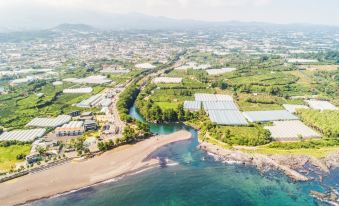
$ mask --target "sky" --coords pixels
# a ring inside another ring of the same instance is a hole
[[[229,21],[264,22],[284,24],[289,23],[305,23],[314,24],[335,25],[339,26],[339,0],[0,0],[0,27],[36,27],[56,25],[62,23],[94,23],[99,14],[107,16],[116,14],[133,13],[138,13],[155,16],[162,16],[179,19],[188,19],[208,21]]]

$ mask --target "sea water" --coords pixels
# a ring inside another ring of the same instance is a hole
[[[197,132],[182,125],[173,125],[162,125],[158,127],[151,125],[152,131],[158,133],[169,133],[183,128],[191,131],[194,137],[192,140],[180,142],[168,145],[159,149],[152,154],[153,157],[159,157],[161,160],[159,167],[129,176],[116,181],[111,181],[107,183],[94,186],[71,193],[52,198],[41,200],[30,204],[36,206],[52,206],[56,205],[73,206],[95,206],[99,205],[116,206],[199,206],[216,206],[220,205],[231,206],[259,206],[263,205],[272,206],[292,206],[325,205],[309,195],[310,190],[315,190],[321,192],[325,191],[329,187],[338,189],[338,170],[334,171],[328,176],[324,178],[323,184],[318,181],[300,182],[296,183],[292,181],[284,175],[276,171],[267,172],[262,174],[254,167],[237,164],[227,164],[216,160],[211,156],[197,149]]]

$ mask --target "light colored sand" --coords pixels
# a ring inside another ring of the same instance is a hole
[[[149,160],[149,156],[157,149],[165,145],[175,142],[190,139],[191,137],[191,133],[184,131],[179,131],[168,135],[156,136],[133,145],[123,146],[83,162],[71,162],[39,173],[28,175],[6,182],[0,184],[0,199],[1,205],[13,205],[22,203],[33,200],[51,196],[87,186],[126,174],[126,173],[142,169],[142,168],[158,164],[158,160],[153,159]]]

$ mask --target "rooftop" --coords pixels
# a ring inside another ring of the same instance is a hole
[[[265,129],[268,129],[271,133],[272,137],[277,140],[284,141],[298,140],[299,136],[301,136],[304,138],[317,138],[321,137],[319,134],[312,129],[305,125],[305,124],[298,120],[294,120],[290,121],[280,121],[274,122],[274,126],[266,126]]]
[[[62,125],[70,121],[71,120],[71,116],[67,115],[59,115],[58,117],[54,118],[35,118],[29,122],[26,126],[31,127],[49,127],[54,128]]]
[[[46,129],[32,129],[28,130],[19,130],[15,131],[5,132],[0,135],[0,141],[11,141],[15,140],[25,142],[30,142],[34,140],[43,136],[46,131]]]
[[[246,125],[248,124],[242,113],[236,110],[211,110],[207,112],[212,122],[217,124],[226,125]]]
[[[292,114],[286,110],[275,110],[271,111],[257,111],[247,112],[243,112],[243,115],[251,122],[266,122],[284,120],[298,120],[298,117]]]
[[[317,100],[305,100],[305,101],[312,109],[325,110],[338,110],[338,108],[334,105],[327,101]]]

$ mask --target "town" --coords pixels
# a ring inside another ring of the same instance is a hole
[[[71,162],[82,162],[118,147],[141,141],[158,134],[150,129],[150,124],[184,124],[199,131],[199,140],[226,149],[237,149],[249,154],[255,150],[264,154],[299,154],[301,149],[313,157],[322,157],[338,152],[339,123],[339,51],[339,32],[331,30],[320,33],[306,29],[284,30],[267,29],[263,30],[231,26],[228,30],[217,29],[189,31],[157,31],[153,32],[113,31],[101,31],[85,25],[60,25],[32,38],[24,38],[19,35],[8,38],[0,36],[0,182],[50,169]],[[137,119],[130,112],[133,107],[143,119]],[[293,178],[306,179],[297,175]]]

